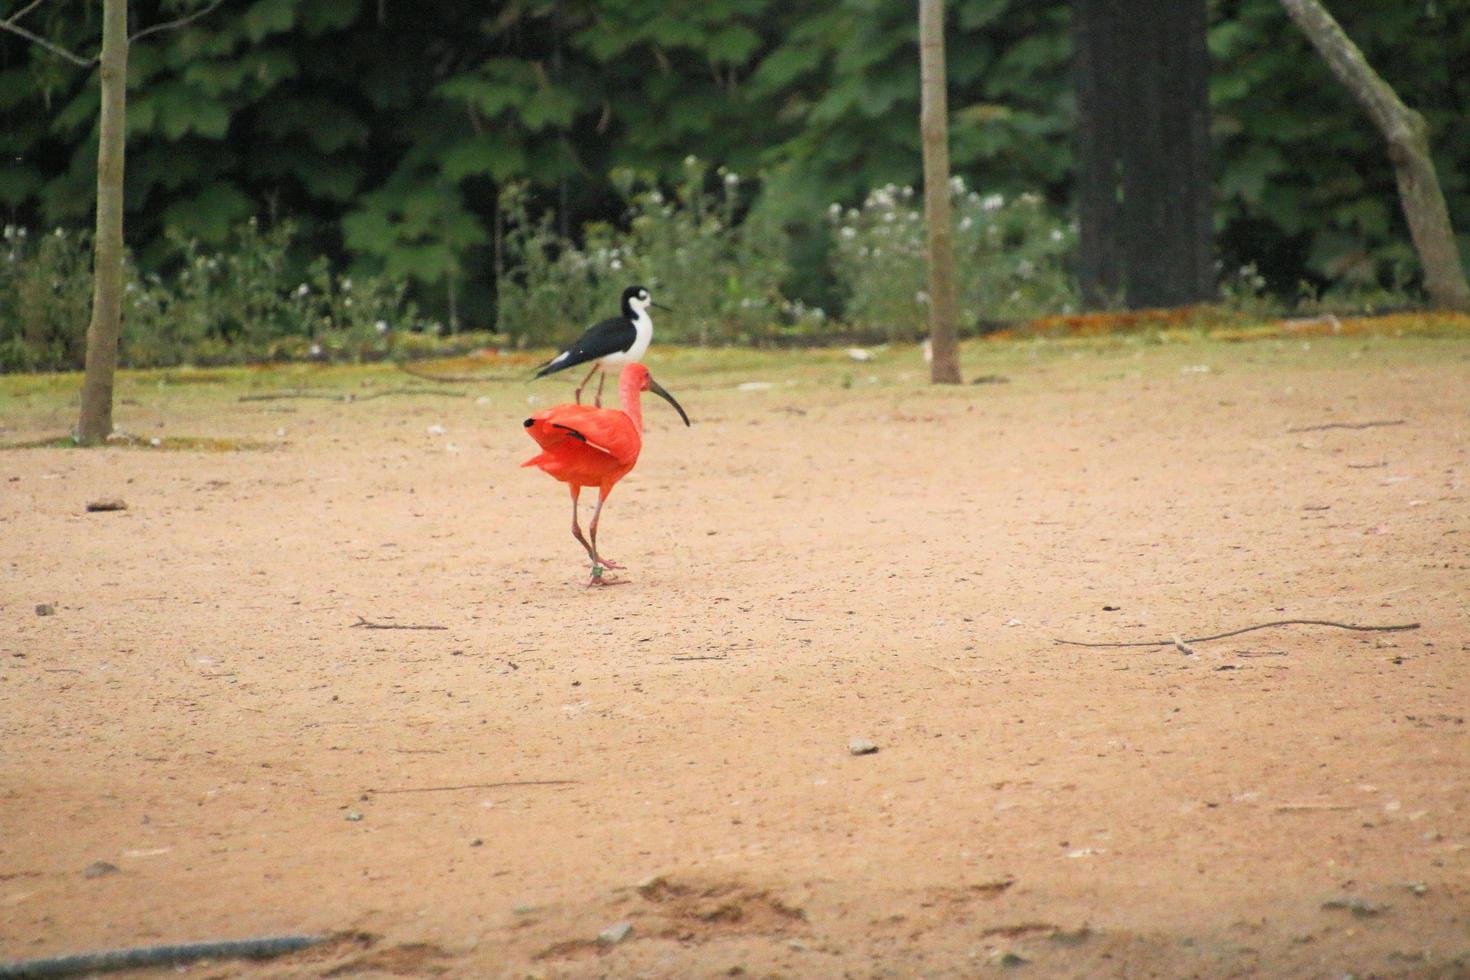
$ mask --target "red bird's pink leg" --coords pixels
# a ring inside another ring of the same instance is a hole
[[[601,400],[606,377],[606,372],[604,371],[599,377],[599,384],[597,394],[595,400],[595,406],[599,408],[603,406]]]
[[[574,397],[577,404],[581,404],[581,395],[583,390],[591,379],[593,373],[599,370],[600,365],[594,363],[592,368],[576,388],[574,392]],[[600,398],[601,388],[599,388],[599,396],[598,407],[600,407]]]
[[[574,484],[569,485],[573,507],[572,532],[574,536],[587,552],[590,558],[596,561],[595,553],[593,547],[585,538],[580,527],[578,517],[578,504],[581,487]]]
[[[604,489],[600,494],[589,529],[591,540],[591,550],[594,562],[599,563],[607,569],[622,569],[626,567],[603,557],[598,554],[596,545],[597,531],[601,511],[611,488]]]

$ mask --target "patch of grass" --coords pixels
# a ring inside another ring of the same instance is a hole
[[[116,433],[107,440],[106,447],[161,451],[202,452],[217,452],[268,451],[280,448],[278,444],[257,440],[204,437],[177,436],[146,438]],[[11,443],[0,444],[0,449],[69,449],[82,447],[69,435]]]

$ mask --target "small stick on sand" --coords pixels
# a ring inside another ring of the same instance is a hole
[[[1383,420],[1358,423],[1349,423],[1337,422],[1287,429],[1287,433],[1298,433],[1336,429],[1364,429],[1376,427],[1394,426],[1406,424],[1406,420],[1401,419]]]
[[[1189,644],[1211,641],[1271,627],[1297,624],[1326,626],[1355,631],[1372,631],[1387,632],[1413,630],[1420,627],[1419,623],[1388,625],[1359,625],[1316,619],[1289,619],[1260,624],[1208,636],[1185,638],[1182,643]],[[1161,640],[1130,642],[1085,642],[1053,638],[1056,644],[1100,648],[1177,646],[1180,641],[1176,636]]]
[[[369,621],[359,615],[358,622],[351,624],[351,628],[360,628],[391,630],[446,630],[450,627],[439,625],[423,625],[380,623]]]
[[[552,786],[573,784],[578,781],[562,779],[558,780],[530,780],[472,784],[380,789],[367,789],[363,791],[368,794],[394,794],[401,793],[457,791],[475,789],[492,789],[533,786]]]

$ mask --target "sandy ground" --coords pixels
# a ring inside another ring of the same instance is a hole
[[[535,452],[520,425],[530,399],[565,400],[570,382],[456,387],[465,397],[237,401],[241,389],[178,375],[127,381],[118,424],[138,433],[254,439],[275,448],[234,452],[8,449],[0,465],[0,960],[160,943],[307,933],[334,937],[320,948],[263,964],[214,961],[185,968],[186,976],[710,977],[1219,977],[1470,977],[1470,342],[1337,341],[1151,347],[1126,343],[968,348],[966,372],[1006,381],[932,390],[912,349],[858,365],[839,353],[770,355],[712,367],[695,354],[667,352],[650,364],[696,420],[690,430],[654,398],[643,459],[608,504],[603,551],[628,565],[623,586],[587,590],[563,487],[518,464]],[[1085,648],[1054,643],[1192,637],[1291,617],[1422,628],[1389,634],[1292,625],[1176,648]],[[57,434],[71,417],[64,401],[40,393],[0,403],[5,441]],[[405,382],[382,371],[345,375],[365,393]],[[85,513],[99,497],[123,497],[126,511]],[[597,937],[620,922],[632,928],[617,944]],[[878,753],[850,755],[852,738],[871,739]],[[443,629],[368,629],[358,620]]]

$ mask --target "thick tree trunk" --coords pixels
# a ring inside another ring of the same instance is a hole
[[[1124,296],[1124,273],[1117,233],[1121,176],[1118,150],[1123,140],[1118,108],[1123,103],[1125,78],[1111,67],[1122,62],[1117,51],[1123,26],[1117,3],[1098,0],[1078,0],[1073,11],[1074,60],[1073,66],[1078,112],[1076,135],[1076,195],[1079,229],[1078,272],[1083,302],[1089,308],[1111,308],[1122,304]]]
[[[957,345],[957,303],[954,276],[953,241],[944,38],[944,0],[919,0],[919,32],[921,75],[921,120],[928,253],[930,338],[932,351],[931,382],[957,384],[961,382]]]
[[[1214,286],[1205,0],[1074,0],[1075,73],[1078,99],[1077,182],[1080,234],[1078,271],[1086,304],[1107,307],[1122,299],[1129,307],[1174,306],[1212,299]]]
[[[1281,0],[1286,11],[1326,61],[1331,71],[1360,103],[1386,140],[1410,234],[1423,267],[1425,288],[1435,306],[1470,311],[1470,294],[1445,201],[1430,154],[1427,124],[1421,114],[1407,107],[1367,62],[1363,54],[1326,9],[1316,0]]]
[[[94,248],[94,290],[92,312],[87,335],[86,365],[77,435],[79,442],[90,445],[103,441],[112,431],[113,392],[121,328],[123,281],[123,195],[126,81],[128,48],[126,0],[104,0],[103,33],[100,67],[101,109],[97,183],[96,226]]]

